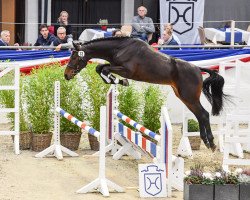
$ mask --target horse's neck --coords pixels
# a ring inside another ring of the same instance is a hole
[[[98,58],[105,59],[112,58],[114,54],[113,48],[114,49],[115,49],[117,45],[114,45],[106,44],[105,43],[101,45],[96,46],[98,45],[90,45],[88,48],[89,53],[91,58]]]

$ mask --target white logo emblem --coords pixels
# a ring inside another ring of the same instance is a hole
[[[174,32],[175,32],[181,35],[193,29],[193,22],[192,24],[194,17],[194,3],[196,2],[170,2],[169,5],[169,20],[175,27]]]
[[[82,58],[82,56],[83,58],[85,54],[84,51],[78,51],[78,56]]]

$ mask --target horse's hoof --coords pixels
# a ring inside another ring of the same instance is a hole
[[[123,80],[123,84],[121,85],[125,86],[129,86],[129,84],[128,79],[123,79],[122,82]]]
[[[205,142],[205,145],[209,150],[210,146],[209,142],[208,141],[206,144]]]
[[[216,144],[215,146],[214,144],[211,148],[212,152],[214,152],[217,148]]]

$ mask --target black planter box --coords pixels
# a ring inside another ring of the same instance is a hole
[[[240,200],[249,200],[250,198],[250,183],[241,183],[239,187],[240,187]]]
[[[214,185],[210,185],[196,184],[190,184],[184,183],[184,200],[213,200],[214,192]]]
[[[214,190],[215,191],[214,196],[214,200],[239,200],[239,185],[227,184],[225,185],[215,185]]]

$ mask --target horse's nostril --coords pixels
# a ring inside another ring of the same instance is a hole
[[[69,78],[67,74],[64,74],[65,79],[68,80],[69,80]]]

